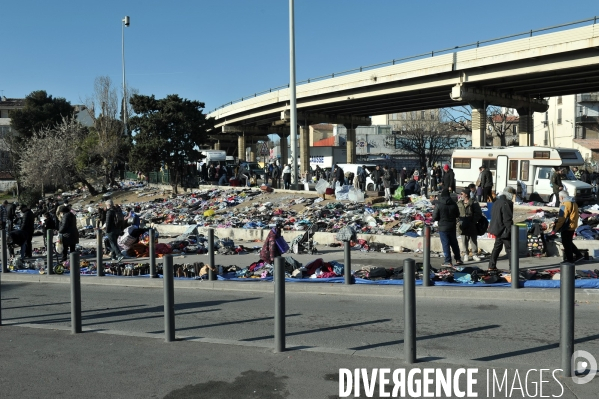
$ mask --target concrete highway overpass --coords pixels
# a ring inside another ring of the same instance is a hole
[[[532,112],[546,112],[547,104],[544,97],[599,91],[599,27],[595,18],[585,21],[467,45],[331,75],[302,82],[297,85],[297,110],[300,127],[300,157],[309,160],[308,125],[325,122],[343,124],[348,128],[348,162],[355,161],[355,146],[350,133],[355,126],[371,124],[369,116],[409,111],[442,108],[468,104],[472,106],[473,146],[483,144],[486,125],[486,108],[489,104],[517,108],[520,115],[519,130],[532,146]],[[215,139],[222,135],[237,135],[239,148],[245,148],[245,137],[275,133],[280,135],[283,148],[289,134],[289,121],[290,91],[287,86],[266,91],[223,106],[208,114],[215,119]],[[565,29],[545,33],[556,28]],[[302,162],[302,169],[308,165]]]

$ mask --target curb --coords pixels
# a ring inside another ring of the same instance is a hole
[[[466,288],[462,287],[428,287],[416,286],[416,297],[423,298],[461,299],[486,300],[547,301],[560,302],[560,289],[532,288],[513,289],[509,287]],[[374,297],[381,296],[403,296],[403,285],[366,285],[356,284],[349,286],[339,283],[291,283],[285,285],[286,293],[295,294],[330,295],[349,295]],[[246,282],[224,281],[188,280],[174,280],[175,288],[223,291],[258,292],[274,294],[274,282]],[[159,278],[152,279],[147,277],[111,277],[81,276],[81,285],[96,285],[147,288],[163,288],[163,279]],[[70,284],[70,277],[11,273],[2,275],[2,280],[6,282],[49,283]],[[593,303],[599,303],[599,289],[575,289],[575,298],[576,302]]]

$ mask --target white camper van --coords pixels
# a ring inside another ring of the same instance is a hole
[[[579,151],[575,149],[566,148],[514,146],[516,147],[486,147],[454,150],[451,161],[455,176],[457,186],[464,187],[477,181],[479,174],[479,167],[484,165],[492,172],[495,192],[501,192],[507,185],[518,189],[518,180],[526,186],[527,199],[532,193],[537,194],[545,201],[553,201],[553,190],[550,184],[550,179],[555,167],[566,167],[569,172],[566,178],[562,180],[565,188],[570,195],[576,197],[576,201],[580,204],[594,199],[591,185],[576,179],[568,167],[575,166],[582,166],[584,162]]]

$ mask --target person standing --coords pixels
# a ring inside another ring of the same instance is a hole
[[[284,188],[286,189],[290,189],[291,185],[291,169],[289,165],[287,164],[285,164],[282,171]]]
[[[452,261],[451,254],[452,250],[457,265],[464,265],[461,259],[459,246],[456,233],[456,222],[460,215],[458,205],[452,200],[448,189],[444,188],[441,193],[441,197],[435,206],[433,213],[433,220],[438,221],[439,233],[443,249],[445,259],[442,267],[449,267],[453,266]]]
[[[571,266],[583,259],[583,255],[574,243],[573,240],[574,232],[578,226],[579,214],[578,206],[574,199],[568,196],[567,191],[561,191],[559,194],[561,204],[557,220],[552,233],[561,232],[561,235],[565,260],[564,265]]]
[[[227,170],[225,165],[223,164],[219,166],[218,172],[218,176],[219,180],[218,181],[218,185],[221,186],[225,185],[228,183],[227,174]]]
[[[22,247],[21,258],[25,257],[30,258],[32,257],[32,240],[34,232],[34,218],[35,218],[33,213],[25,203],[21,207],[22,216],[21,229],[25,235],[26,239]]]
[[[400,173],[400,179],[399,184],[402,186],[404,186],[406,182],[407,176],[407,171],[406,167],[403,167]]]
[[[391,175],[387,166],[385,165],[383,168],[383,174],[382,179],[384,190],[385,199],[388,203],[388,205],[392,205],[393,203],[392,201],[390,187],[391,189]]]
[[[267,185],[268,185],[268,181],[271,175],[271,164],[266,164],[264,168],[264,184]]]
[[[105,202],[106,208],[106,219],[105,228],[111,248],[110,249],[111,260],[119,262],[123,259],[123,256],[121,255],[117,240],[121,231],[118,225],[117,217],[116,212],[113,201],[110,199]]]
[[[492,194],[493,180],[492,175],[489,169],[484,165],[479,169],[481,170],[480,179],[480,184],[482,188],[483,192],[483,200],[486,202],[492,202]]]
[[[455,175],[453,171],[449,166],[450,165],[446,164],[443,167],[444,172],[442,181],[443,189],[448,189],[450,193],[456,191],[456,188]]]
[[[477,230],[477,223],[482,216],[482,211],[478,202],[473,198],[471,198],[471,189],[467,189],[460,192],[460,197],[457,204],[460,212],[460,220],[459,227],[461,234],[463,247],[465,254],[462,261],[469,261],[469,242],[472,243],[471,247],[473,255],[472,258],[475,261],[479,261],[477,239],[478,235]]]
[[[375,169],[372,173],[372,179],[375,186],[374,189],[376,192],[380,191],[381,182],[382,172],[379,165],[376,165]]]
[[[493,205],[491,212],[491,219],[489,228],[489,232],[495,236],[494,246],[490,257],[488,270],[497,270],[497,261],[500,253],[504,246],[511,266],[511,227],[513,223],[513,201],[516,195],[516,190],[508,185],[497,199]]]
[[[67,259],[68,251],[75,252],[76,244],[79,243],[79,237],[75,215],[65,206],[59,207],[59,214],[61,217],[60,225],[58,230],[58,234],[61,235],[61,241],[63,245],[62,257],[61,259],[64,263]]]
[[[53,231],[56,230],[56,225],[53,216],[49,213],[51,212],[47,212],[43,215],[42,220],[43,218],[42,225],[42,233],[45,246],[47,250],[52,244],[52,240],[49,244],[47,241],[47,232],[51,230],[53,237]]]
[[[14,226],[14,222],[16,214],[16,205],[13,203],[9,203],[5,199],[4,203],[4,207],[5,205],[7,215],[6,216],[6,229],[7,233],[8,233],[13,230]]]
[[[365,191],[366,187],[366,184],[367,170],[365,165],[362,165],[358,170],[357,176],[360,190]]]
[[[559,192],[563,191],[562,177],[563,169],[556,169],[551,177],[551,180],[550,180],[552,187],[554,195],[555,202],[555,206],[559,208],[560,206]]]
[[[274,164],[273,166],[272,175],[272,182],[273,188],[280,188],[280,183],[281,171],[278,166],[279,165]]]

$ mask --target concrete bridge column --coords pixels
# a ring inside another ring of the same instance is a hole
[[[519,108],[517,109],[519,116],[518,132],[519,134],[519,146],[534,146],[534,131],[532,114],[529,108]]]
[[[472,147],[482,147],[486,146],[486,127],[487,117],[486,106],[481,103],[470,103],[472,109],[471,113],[472,121]]]
[[[255,153],[255,149],[252,145],[252,147],[250,147],[249,162],[255,162],[255,157],[256,151]]]
[[[288,140],[289,134],[280,134],[279,132],[280,142],[280,152],[281,156],[279,166],[281,166],[288,163],[289,154],[288,151]]]
[[[244,134],[242,134],[238,136],[238,159],[241,160],[245,160],[246,158],[245,151],[246,147],[245,142],[245,138]]]
[[[346,163],[356,163],[356,134],[353,125],[345,125],[347,133],[346,134],[346,147],[347,159]]]
[[[216,141],[218,142],[214,143],[214,150],[220,150],[220,141]]]
[[[309,170],[310,158],[310,145],[309,138],[310,140],[309,131],[309,126],[301,126],[300,129],[300,176],[307,174]]]

